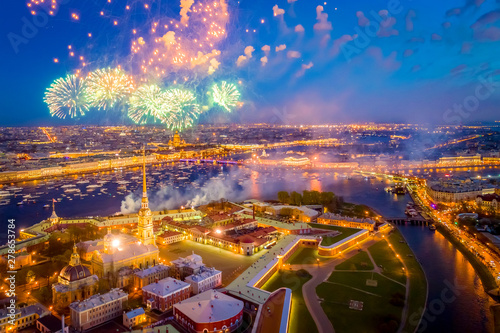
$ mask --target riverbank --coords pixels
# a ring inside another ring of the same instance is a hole
[[[493,296],[491,292],[498,289],[495,279],[491,274],[486,266],[473,255],[462,243],[455,239],[447,229],[440,224],[437,224],[437,231],[445,237],[455,248],[459,250],[472,266],[480,279],[484,290],[490,297],[496,303],[490,306],[490,311],[493,316],[493,328],[495,333],[500,333],[500,303],[498,303],[498,296]]]
[[[406,267],[407,271],[408,285],[408,293],[407,302],[408,304],[406,316],[406,320],[402,328],[402,332],[415,332],[419,326],[426,307],[428,296],[428,283],[426,275],[415,255],[413,251],[409,246],[403,234],[396,228],[389,236],[388,240],[395,252],[399,254],[399,257]]]
[[[441,224],[436,224],[437,230],[440,233],[451,243],[464,255],[473,267],[480,279],[482,283],[484,289],[489,295],[490,291],[498,289],[498,287],[494,277],[491,274],[487,267],[475,256],[460,242]]]

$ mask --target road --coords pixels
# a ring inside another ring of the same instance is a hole
[[[430,200],[428,198],[424,188],[417,185],[407,186],[412,193],[412,197],[416,202],[433,221],[440,224],[444,227],[459,241],[463,243],[470,252],[478,257],[489,270],[497,282],[498,285],[500,274],[500,257],[490,249],[486,245],[479,241],[467,231],[462,229],[452,221],[450,215],[451,212],[442,212],[432,209]]]

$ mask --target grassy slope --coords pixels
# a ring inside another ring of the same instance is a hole
[[[306,306],[302,292],[302,285],[312,278],[306,271],[291,271],[281,270],[273,275],[262,288],[263,289],[272,292],[282,287],[286,287],[292,289],[292,304],[290,318],[291,316],[289,332],[292,333],[298,333],[302,332],[313,333],[318,332],[316,325]],[[304,274],[297,273],[299,272]]]

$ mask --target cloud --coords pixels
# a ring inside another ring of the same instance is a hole
[[[270,47],[269,45],[265,45],[260,49],[266,53],[266,56],[270,51]]]
[[[301,53],[300,52],[291,50],[287,52],[287,57],[290,58],[299,58],[301,57]]]
[[[389,15],[387,10],[382,10],[378,12],[380,13],[379,14],[383,19],[380,23],[380,27],[378,33],[377,31],[377,35],[380,37],[388,37],[396,35],[399,35],[399,32],[397,30],[393,29],[393,27],[396,23],[396,19],[393,17]]]
[[[475,38],[482,41],[486,40],[491,41],[499,41],[500,39],[500,28],[493,26],[479,31],[475,31],[474,34]]]
[[[164,43],[164,45],[168,48],[172,47],[171,46],[176,44],[175,32],[173,31],[169,31],[161,37],[161,39]]]
[[[143,38],[144,37],[139,37],[138,39],[138,43],[139,45],[143,45],[146,44],[146,43]]]
[[[276,6],[273,6],[273,15],[276,16],[283,15],[285,12],[285,10],[278,7],[278,5],[274,5]]]
[[[394,71],[398,70],[401,66],[401,62],[397,61],[397,52],[395,51],[391,52],[387,57],[385,57],[381,48],[373,46],[368,48],[365,54],[375,60],[374,68],[387,70],[388,71]]]
[[[249,58],[251,58],[252,57],[252,53],[256,50],[251,46],[247,46],[244,50],[244,54]]]
[[[296,73],[296,77],[300,77],[304,75],[306,71],[307,70],[313,67],[313,63],[311,62],[307,63],[309,64],[302,64],[301,69]]]
[[[436,33],[433,33],[431,36],[431,40],[434,41],[441,41],[442,39],[442,37]]]
[[[191,60],[191,67],[194,67],[198,65],[201,65],[207,62],[211,58],[212,58],[221,54],[221,51],[215,49],[210,52],[211,53],[204,54],[200,51],[198,51],[197,56]]]
[[[344,35],[334,40],[333,43],[331,51],[331,55],[333,56],[337,56],[340,53],[342,45],[343,45],[348,42],[353,40],[352,36],[348,35]]]
[[[276,53],[277,52],[279,52],[286,49],[286,45],[284,44],[282,44],[278,46],[275,48]]]
[[[188,15],[186,14],[191,11],[190,8],[194,3],[194,0],[181,0],[180,3],[181,10],[180,11],[181,19],[181,23],[183,24],[187,24],[189,19]]]
[[[406,21],[406,31],[408,31],[410,32],[414,30],[414,26],[413,19],[416,18],[416,14],[415,11],[410,9],[407,14],[405,19]]]
[[[298,0],[287,0],[288,3],[293,3],[297,1]]]
[[[472,46],[473,45],[469,42],[465,42],[462,44],[461,53],[462,54],[469,54],[471,50]]]
[[[298,33],[301,33],[305,31],[304,27],[300,24],[299,23],[296,27],[295,25],[294,31]]]
[[[461,8],[454,8],[452,9],[451,9],[446,12],[446,16],[459,16],[461,13]]]
[[[218,62],[216,58],[212,58],[210,61],[210,65],[208,69],[208,74],[211,75],[217,70],[220,64],[220,62]]]
[[[316,30],[332,30],[332,26],[331,22],[328,21],[328,14],[324,13],[323,12],[323,6],[319,5],[318,5],[316,9],[317,17],[318,22],[314,24],[313,28]]]
[[[237,66],[240,67],[249,59],[252,58],[252,54],[255,50],[254,47],[250,46],[246,46],[244,50],[244,55],[240,55],[237,60],[236,63]]]
[[[487,40],[492,41],[496,41],[500,40],[500,28],[494,25],[500,21],[500,10],[495,10],[487,13],[478,18],[471,26],[475,38],[481,41]]]
[[[362,11],[358,11],[357,13],[356,11],[356,15],[358,19],[358,25],[364,27],[369,25],[370,21],[367,19]]]
[[[451,74],[455,74],[455,75],[463,73],[467,68],[467,65],[463,64],[461,64],[451,69],[450,72]]]
[[[247,60],[247,57],[243,55],[240,55],[237,60],[236,63],[237,66],[240,67],[244,64],[243,63]]]
[[[321,38],[320,43],[320,45],[323,47],[325,47],[328,43],[331,38],[330,34],[326,34]]]
[[[414,50],[410,49],[408,49],[404,51],[403,56],[405,57],[409,57],[414,54]]]
[[[409,42],[414,43],[425,43],[425,39],[421,37],[412,37],[409,41]]]
[[[265,56],[260,59],[262,66],[264,66],[268,63],[268,59],[267,56]]]

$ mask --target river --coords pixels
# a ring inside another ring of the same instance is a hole
[[[277,191],[308,189],[333,192],[344,197],[346,202],[362,203],[372,207],[385,216],[402,216],[407,202],[411,200],[408,195],[398,196],[385,192],[384,188],[390,184],[388,180],[349,175],[338,172],[305,172],[301,170],[263,169],[255,170],[240,166],[168,164],[148,169],[148,190],[153,210],[172,208],[182,205],[195,205],[224,197],[229,200],[240,201],[251,198],[275,199]],[[399,226],[401,231],[421,263],[426,274],[429,285],[428,300],[439,308],[425,317],[423,332],[490,332],[493,320],[489,310],[490,300],[482,288],[481,281],[467,260],[440,234],[418,226]],[[7,218],[14,218],[19,228],[26,227],[48,217],[52,208],[42,208],[56,198],[61,199],[56,204],[56,211],[60,217],[107,215],[119,212],[137,211],[140,200],[140,169],[136,168],[61,180],[31,182],[15,185],[23,189],[5,205],[0,207],[1,224],[3,228]],[[442,292],[451,283],[460,286],[458,298],[443,305],[439,302]],[[469,173],[461,173],[469,176],[486,175],[492,172],[499,174],[497,169],[477,169]],[[36,203],[16,204],[27,194],[37,196]],[[104,179],[108,181],[96,190],[89,190],[88,186]],[[118,193],[117,181],[128,182]],[[66,192],[72,186],[80,191]]]

